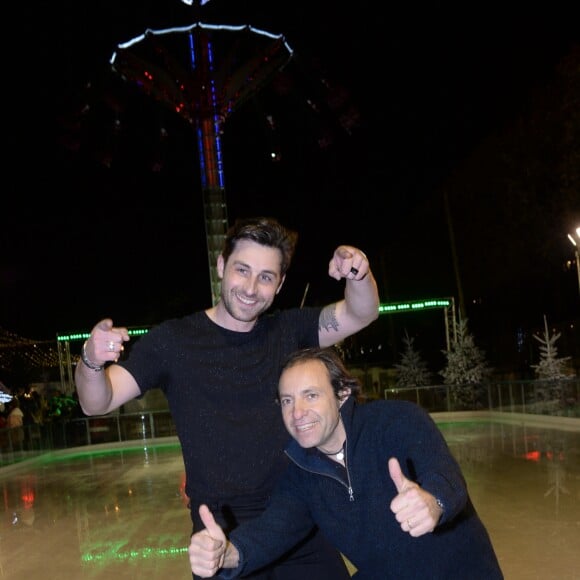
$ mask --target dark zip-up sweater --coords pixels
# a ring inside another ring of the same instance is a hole
[[[269,507],[260,517],[244,524],[232,532],[230,539],[240,552],[240,564],[237,569],[220,571],[221,578],[233,578],[259,568],[290,548],[317,524],[325,535],[358,569],[356,579],[498,580],[503,578],[490,538],[471,501],[464,478],[441,433],[428,413],[415,404],[401,401],[379,401],[358,405],[352,397],[340,408],[347,435],[345,467],[327,458],[315,448],[303,450],[295,440],[288,445],[286,452],[292,461],[277,487]],[[415,539],[402,530],[389,506],[397,492],[388,470],[389,457],[397,457],[405,475],[441,501],[445,509],[435,531]]]

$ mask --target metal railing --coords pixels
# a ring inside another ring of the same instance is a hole
[[[556,381],[537,380],[496,382],[478,385],[449,386],[443,385],[403,388],[389,388],[384,390],[384,398],[413,401],[430,412],[443,412],[484,410],[502,412],[571,417],[580,418],[580,378],[573,377]],[[461,388],[475,389],[474,403],[466,408],[453,393]]]
[[[41,425],[35,424],[15,429],[0,429],[0,468],[60,450],[104,444],[108,445],[127,443],[138,444],[161,438],[178,438],[169,409],[160,410],[129,413],[116,412],[108,415],[52,421]],[[468,409],[455,403],[453,388],[445,385],[405,388],[389,388],[384,391],[384,398],[413,401],[431,413],[470,411],[491,411],[509,414],[527,414],[580,419],[580,377],[558,381],[514,381],[496,382],[477,386],[477,395],[472,406]]]
[[[0,467],[12,464],[62,449],[127,442],[145,442],[155,439],[178,436],[169,410],[154,411],[122,414],[116,413],[100,416],[51,421],[41,425],[34,424],[12,429],[0,429]]]

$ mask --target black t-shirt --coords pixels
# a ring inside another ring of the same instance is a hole
[[[254,498],[261,498],[268,495],[287,462],[283,449],[289,438],[275,397],[281,365],[288,354],[300,348],[318,345],[318,322],[321,309],[311,307],[278,311],[261,317],[253,329],[248,333],[231,331],[218,326],[202,311],[183,318],[166,321],[153,328],[132,345],[127,359],[118,363],[133,375],[143,393],[153,388],[161,388],[166,395],[181,444],[186,472],[186,493],[194,506],[199,503],[226,502],[244,504]]]

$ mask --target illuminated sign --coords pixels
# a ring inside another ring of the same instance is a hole
[[[399,312],[409,312],[421,310],[444,308],[452,307],[452,299],[428,299],[426,300],[422,300],[381,304],[379,306],[379,314],[389,314]]]

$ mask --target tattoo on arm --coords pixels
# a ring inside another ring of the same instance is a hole
[[[334,303],[323,308],[320,314],[319,321],[319,329],[333,330],[338,331],[339,324],[336,318],[336,308]]]

